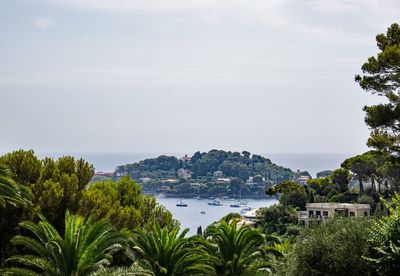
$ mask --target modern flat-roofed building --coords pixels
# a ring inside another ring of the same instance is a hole
[[[297,179],[297,181],[300,185],[304,185],[303,186],[307,184],[308,180],[312,179],[310,178],[312,177],[305,175],[301,175],[303,176],[299,176]]]
[[[336,215],[347,217],[369,217],[371,212],[371,206],[368,204],[360,204],[340,203],[331,202],[327,203],[306,203],[306,211],[298,211],[298,221],[307,225],[311,222],[316,221],[316,222],[323,221],[327,219],[331,218]]]

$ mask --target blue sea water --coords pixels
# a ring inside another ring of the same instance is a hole
[[[223,204],[222,206],[214,206],[208,205],[208,199],[183,199],[183,202],[187,204],[187,207],[177,207],[176,205],[178,198],[158,198],[157,201],[168,209],[173,215],[173,217],[179,221],[181,225],[181,229],[190,228],[189,235],[193,235],[197,233],[197,229],[200,225],[203,230],[212,223],[219,220],[226,215],[232,212],[240,212],[241,208],[233,208],[228,205],[232,204],[237,202],[234,200],[222,200]],[[265,197],[265,199],[246,199],[248,207],[254,208],[267,207],[273,205],[278,201],[275,198]],[[201,214],[201,210],[205,212],[205,214]]]
[[[306,170],[314,177],[317,172],[329,169],[335,169],[339,167],[343,160],[356,154],[354,153],[256,153],[270,159],[274,163],[295,170],[299,169],[302,170]],[[40,158],[47,156],[56,158],[65,155],[71,155],[77,158],[81,157],[92,163],[97,171],[102,171],[109,172],[114,171],[117,166],[120,165],[137,162],[147,158],[153,158],[163,154],[168,155],[173,155],[179,157],[183,156],[185,154],[191,155],[194,153],[37,153]]]

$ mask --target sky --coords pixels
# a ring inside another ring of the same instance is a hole
[[[360,73],[362,63],[378,52],[375,41],[376,34],[385,32],[389,25],[399,19],[400,1],[394,0],[172,0],[0,0],[0,153],[22,148],[39,152],[183,152],[206,151],[211,149],[246,150],[253,152],[328,153],[364,152],[369,131],[364,122],[363,106],[381,102],[382,98],[365,93],[354,81],[354,75]]]

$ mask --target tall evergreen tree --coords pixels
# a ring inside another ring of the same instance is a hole
[[[393,153],[400,154],[400,27],[396,22],[388,28],[386,33],[377,35],[376,40],[379,51],[376,57],[374,56],[370,57],[367,62],[363,64],[361,68],[363,73],[362,75],[356,75],[355,79],[365,91],[385,97],[386,102],[381,104],[370,106],[365,106],[364,110],[366,113],[365,121],[371,129],[371,136],[368,141],[368,145],[382,151]]]

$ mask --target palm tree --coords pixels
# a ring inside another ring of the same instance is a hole
[[[10,176],[10,170],[4,165],[0,164],[0,238],[0,262],[4,262],[4,259],[11,250],[9,241],[15,232],[14,230],[17,225],[19,221],[18,219],[23,211],[27,209],[25,207],[30,206],[30,202],[31,196],[29,190],[26,186],[20,185],[13,181]]]
[[[8,204],[15,207],[26,206],[29,202],[30,197],[28,191],[25,187],[21,186],[16,183],[10,178],[10,174],[8,168],[4,165],[0,165],[0,208],[5,208]]]
[[[207,255],[205,250],[199,243],[195,242],[195,238],[184,238],[189,229],[185,229],[182,233],[178,235],[179,227],[174,227],[170,232],[167,227],[161,228],[158,224],[154,224],[152,232],[141,229],[137,230],[133,238],[131,248],[132,258],[141,262],[145,263],[146,266],[150,267],[153,272],[156,276],[163,275],[169,276],[200,275],[215,275],[213,268],[209,263],[211,257]]]
[[[103,220],[94,223],[91,217],[87,220],[80,216],[70,215],[67,210],[65,221],[65,233],[63,239],[54,227],[42,216],[40,216],[41,221],[37,224],[29,221],[20,223],[21,228],[29,231],[33,234],[34,238],[18,235],[11,240],[14,245],[21,245],[33,252],[31,255],[17,255],[10,258],[6,261],[18,264],[18,268],[7,268],[0,272],[4,275],[36,275],[40,274],[45,275],[87,275],[98,270],[103,268],[109,264],[113,251],[120,249],[126,244],[126,239],[124,235],[115,231],[107,221]]]
[[[271,246],[268,246],[265,236],[255,229],[245,226],[238,227],[236,219],[229,222],[221,220],[219,223],[211,225],[206,229],[205,237],[211,245],[209,248],[209,254],[214,254],[219,261],[215,267],[217,275],[231,276],[267,274],[271,272],[272,264],[269,257],[271,253],[275,253],[279,255]]]

